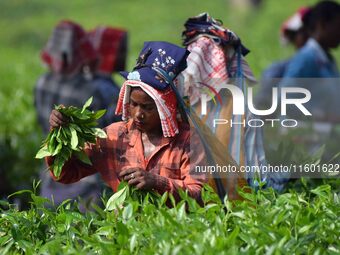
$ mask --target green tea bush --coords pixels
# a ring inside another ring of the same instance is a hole
[[[306,182],[306,191],[300,192],[292,191],[278,195],[272,190],[261,190],[248,193],[240,191],[244,201],[229,201],[226,197],[222,203],[208,186],[201,192],[205,206],[201,207],[184,192],[180,192],[182,199],[178,204],[174,203],[173,197],[166,194],[156,197],[138,193],[134,190],[119,201],[120,206],[111,211],[95,207],[92,212],[80,213],[76,204],[66,201],[55,209],[47,209],[44,204],[53,202],[35,195],[34,191],[25,190],[18,193],[29,193],[31,197],[31,208],[26,211],[20,211],[8,204],[4,204],[9,208],[0,211],[0,253],[41,254],[205,254],[340,254],[340,221],[338,216],[340,212],[340,183],[337,178],[332,185],[326,183],[310,190]],[[171,202],[172,207],[165,206],[167,200]],[[127,188],[122,184],[121,190]]]

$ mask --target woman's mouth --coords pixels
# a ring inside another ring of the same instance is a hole
[[[143,127],[144,125],[144,123],[140,121],[136,120],[134,120],[134,122],[137,128],[139,128],[139,129]]]

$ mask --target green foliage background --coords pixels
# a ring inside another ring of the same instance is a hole
[[[293,253],[310,254],[339,254],[339,180],[314,180],[318,184],[328,184],[315,188],[313,183],[300,182],[292,183],[290,192],[279,196],[271,190],[242,194],[247,201],[240,201],[233,204],[226,199],[223,203],[213,194],[205,193],[204,198],[207,206],[200,208],[184,194],[183,201],[172,209],[159,205],[127,199],[124,208],[117,213],[103,211],[100,207],[83,215],[67,201],[56,209],[45,208],[47,200],[40,197],[28,190],[19,191],[17,195],[28,194],[32,202],[30,210],[22,211],[0,200],[0,253],[49,254],[78,254],[99,253],[110,254],[114,251],[121,254],[161,253],[166,254],[289,254]],[[202,1],[194,0],[127,0],[123,1],[85,0],[52,1],[36,0],[0,0],[0,187],[0,196],[18,189],[30,188],[32,179],[37,175],[39,162],[33,158],[43,137],[37,124],[32,94],[35,83],[39,76],[46,71],[40,61],[39,54],[54,26],[62,19],[72,19],[89,29],[99,25],[124,26],[129,32],[129,47],[128,68],[132,67],[145,40],[162,40],[180,44],[184,21],[191,16],[207,11],[214,17],[222,19],[225,25],[235,31],[252,52],[246,57],[257,78],[271,62],[290,56],[294,51],[290,48],[283,48],[279,43],[279,28],[282,22],[300,6],[312,4],[317,1],[293,1],[264,0],[260,8],[243,10],[232,5],[231,1],[221,0]],[[292,156],[301,161],[307,155],[299,154],[297,146]],[[272,151],[273,155],[281,155],[280,151]],[[184,200],[189,206],[189,211],[185,209]],[[334,54],[340,60],[339,50]],[[119,83],[122,78],[115,77]]]
[[[18,188],[26,186],[37,171],[37,161],[33,159],[42,138],[40,130],[37,124],[32,94],[35,83],[40,75],[46,71],[40,61],[39,54],[54,26],[62,19],[70,19],[80,23],[87,29],[91,29],[99,25],[108,25],[126,28],[129,32],[129,45],[128,68],[134,65],[136,57],[144,42],[148,40],[162,40],[180,44],[184,21],[189,17],[207,11],[214,17],[223,20],[225,25],[239,34],[246,46],[252,51],[247,58],[257,77],[271,63],[275,60],[287,57],[294,52],[289,48],[283,48],[279,43],[279,28],[282,22],[300,6],[312,4],[316,1],[288,1],[264,0],[261,7],[257,9],[251,8],[245,9],[237,8],[231,3],[240,1],[213,0],[209,1],[187,0],[147,0],[143,1],[131,0],[120,1],[88,0],[65,0],[55,1],[33,0],[0,0],[0,88],[0,174],[6,173],[7,179],[2,178],[3,182]],[[116,76],[117,81],[121,83],[122,79]]]

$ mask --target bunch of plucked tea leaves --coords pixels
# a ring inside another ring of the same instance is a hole
[[[83,162],[87,164],[91,165],[91,162],[87,155],[83,151],[85,143],[95,143],[97,137],[102,138],[106,138],[106,133],[101,129],[96,127],[98,126],[97,120],[105,114],[106,110],[100,110],[95,112],[87,109],[91,104],[93,99],[92,97],[87,100],[82,109],[72,106],[67,107],[57,106],[54,108],[67,117],[69,121],[67,125],[52,129],[45,140],[43,142],[41,148],[36,154],[36,158],[40,159],[49,156],[54,156],[54,161],[51,167],[55,176],[59,178],[63,166],[68,159],[73,155]]]

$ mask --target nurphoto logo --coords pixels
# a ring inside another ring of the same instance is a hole
[[[276,111],[280,102],[280,113],[282,117],[279,119],[267,118],[251,118],[236,122],[231,119],[221,119],[217,118],[213,119],[213,126],[222,125],[229,125],[231,126],[238,125],[254,127],[262,127],[265,123],[270,123],[273,128],[277,122],[284,127],[295,127],[299,124],[296,119],[281,118],[287,116],[287,105],[293,105],[299,109],[304,116],[310,116],[312,115],[304,105],[311,99],[311,94],[309,90],[299,87],[288,87],[280,88],[280,95],[278,92],[278,88],[274,87],[272,89],[272,106],[268,109],[256,109],[253,100],[253,88],[249,87],[247,93],[247,98],[240,88],[231,84],[226,85],[221,85],[221,89],[228,89],[232,96],[233,100],[233,115],[246,115],[246,105],[248,108],[249,112],[256,116],[270,116]],[[207,110],[208,94],[201,94],[201,115],[207,115]],[[301,98],[290,98],[288,94],[301,94]]]

